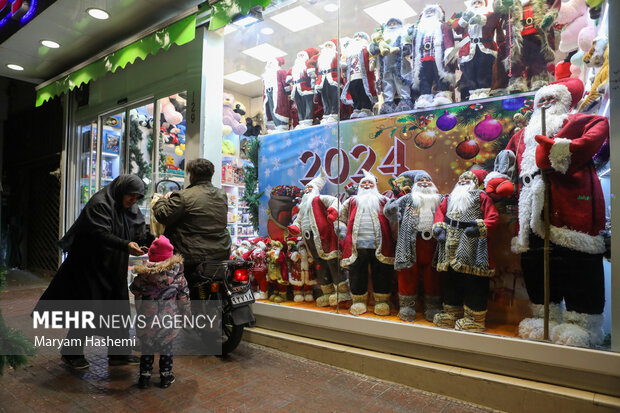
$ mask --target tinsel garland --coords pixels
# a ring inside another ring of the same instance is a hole
[[[5,368],[9,367],[15,369],[26,364],[28,360],[27,356],[33,356],[35,353],[35,348],[29,338],[20,331],[6,326],[0,307],[0,375],[2,375]],[[0,293],[4,290],[6,279],[6,269],[0,269]]]
[[[258,163],[259,157],[260,139],[257,137],[249,139],[247,151],[248,159],[251,161],[251,165],[246,165],[244,168],[244,176],[245,190],[244,195],[242,198],[248,207],[250,217],[250,221],[255,231],[258,231],[259,221],[259,212],[260,198],[263,194],[263,192],[259,193],[257,192],[258,182]]]

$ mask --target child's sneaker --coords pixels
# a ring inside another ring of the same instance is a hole
[[[160,378],[160,387],[163,388],[167,388],[176,381],[174,375],[170,374],[168,375],[161,375]]]
[[[142,373],[139,377],[138,386],[140,389],[145,389],[149,387],[150,377],[150,375],[142,375]]]

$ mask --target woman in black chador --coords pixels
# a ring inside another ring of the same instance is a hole
[[[95,303],[100,300],[114,300],[114,314],[130,315],[127,278],[128,270],[128,254],[139,256],[145,253],[137,242],[146,243],[145,220],[136,203],[144,195],[145,189],[142,180],[134,175],[121,175],[94,195],[86,205],[76,221],[58,244],[68,255],[40,300],[92,300],[95,308],[100,309],[101,305]],[[65,347],[61,350],[63,361],[73,368],[87,368],[89,364],[83,355],[83,346]],[[139,364],[139,358],[131,355],[131,349],[127,347],[108,347],[109,365],[132,364]],[[113,329],[95,334],[114,338],[129,338],[128,329]],[[67,338],[79,338],[84,345],[85,330],[70,329]],[[55,309],[53,303],[39,303],[37,309]]]

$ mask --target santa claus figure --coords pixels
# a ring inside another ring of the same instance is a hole
[[[461,100],[472,99],[488,98],[491,86],[493,66],[498,54],[498,47],[496,41],[503,41],[503,33],[500,16],[492,11],[486,4],[486,0],[471,0],[465,2],[467,9],[462,16],[453,22],[454,31],[458,34],[463,36],[463,40],[459,43],[458,60],[462,75],[460,82]]]
[[[545,173],[548,178],[550,218],[549,238],[550,242],[550,339],[556,343],[580,346],[593,346],[601,344],[603,339],[604,277],[602,260],[605,249],[604,239],[600,232],[605,228],[605,204],[602,190],[592,159],[609,135],[608,119],[602,116],[579,114],[569,115],[569,110],[581,99],[584,89],[583,83],[577,78],[566,78],[541,88],[535,95],[534,112],[527,126],[513,135],[506,149],[516,154],[519,178],[518,191],[518,233],[512,242],[512,252],[521,253],[522,270],[534,317],[523,320],[518,328],[521,337],[543,339],[544,290],[543,285],[544,254],[543,250],[545,229],[543,214],[545,184],[541,172]],[[543,135],[541,113],[542,107],[546,107],[546,134]],[[566,308],[562,311],[562,299]]]
[[[316,70],[312,67],[308,68],[308,73],[312,76],[316,76],[315,90],[320,92],[323,106],[323,117],[320,124],[323,124],[338,121],[339,117],[339,63],[337,46],[338,42],[336,38],[322,43],[320,52],[315,58],[310,61],[313,66],[316,60]]]
[[[329,195],[321,195],[320,193],[326,182],[327,176],[322,169],[320,175],[316,177],[305,186],[304,192],[295,221],[288,228],[291,234],[296,235],[301,234],[306,248],[313,260],[317,279],[324,294],[316,300],[319,307],[334,306],[340,303],[345,303],[351,300],[349,284],[344,271],[340,271],[338,264],[339,252],[338,239],[335,230],[338,225],[338,199]]]
[[[268,299],[268,289],[269,285],[267,279],[267,275],[268,269],[266,251],[267,248],[266,243],[270,242],[269,238],[264,241],[260,238],[257,238],[250,241],[254,246],[251,250],[244,255],[242,259],[252,261],[251,273],[257,283],[257,290],[255,294],[255,299]]]
[[[288,130],[289,126],[290,109],[288,94],[289,87],[286,83],[286,71],[281,68],[284,63],[284,58],[278,57],[278,58],[269,60],[266,64],[265,71],[262,76],[264,88],[263,95],[263,100],[265,124],[268,131],[281,131]]]
[[[339,216],[340,220],[347,224],[346,233],[344,237],[343,254],[341,265],[350,269],[349,273],[353,303],[350,309],[351,314],[358,315],[365,313],[367,309],[369,266],[371,274],[375,302],[374,313],[383,316],[391,314],[388,301],[393,274],[394,254],[393,230],[396,227],[390,224],[383,211],[388,199],[378,191],[376,177],[363,169],[364,177],[360,182],[357,195],[349,198],[342,204]]]
[[[288,246],[287,257],[290,261],[289,265],[290,273],[289,281],[293,285],[294,297],[294,302],[310,302],[314,301],[313,294],[313,286],[317,284],[312,264],[313,260],[309,254],[301,237],[290,237],[287,241]]]
[[[318,50],[314,48],[308,48],[299,52],[293,66],[288,72],[287,77],[287,81],[291,86],[291,97],[295,102],[298,112],[299,124],[296,128],[304,128],[312,125],[314,109],[314,102],[315,92],[312,84],[312,80],[308,73],[308,69],[314,67],[312,58],[318,54]]]
[[[399,224],[395,253],[394,268],[397,272],[400,310],[397,316],[405,321],[415,321],[416,317],[415,303],[419,281],[423,282],[425,308],[424,313],[425,319],[432,322],[435,315],[440,311],[441,299],[440,279],[432,264],[437,242],[432,236],[432,229],[435,213],[442,198],[428,173],[424,171],[415,171],[414,180],[410,193],[404,195],[399,198],[388,201],[384,209],[384,213],[391,221]]]
[[[286,301],[287,297],[288,274],[288,267],[286,261],[284,246],[280,241],[271,241],[266,251],[266,255],[268,267],[267,275],[269,282],[272,286],[273,292],[269,299],[271,301],[278,303]]]
[[[538,89],[548,84],[550,77],[547,66],[553,63],[555,58],[555,42],[553,25],[558,15],[562,0],[496,0],[495,5],[496,12],[503,14],[504,27],[509,40],[509,56],[505,59],[504,64],[510,71],[508,91],[512,93]]]
[[[489,250],[488,236],[498,223],[498,212],[489,196],[479,188],[487,172],[478,168],[462,174],[450,195],[442,201],[436,212],[433,233],[437,241],[436,269],[443,272],[443,311],[435,316],[433,322],[440,327],[479,332],[484,331],[490,282],[490,277],[494,275],[494,269]]]
[[[375,86],[375,71],[370,69],[371,56],[368,50],[369,42],[369,36],[363,32],[357,32],[354,35],[347,48],[348,57],[346,67],[346,82],[341,95],[342,102],[348,105],[352,105],[354,109],[350,119],[366,117],[372,115],[372,107],[377,101],[377,92]]]
[[[396,18],[390,18],[382,27],[381,32],[383,41],[380,43],[374,42],[370,44],[369,51],[373,56],[381,55],[380,62],[380,70],[382,94],[384,101],[380,111],[381,114],[387,114],[395,112],[407,111],[412,109],[411,95],[410,91],[411,87],[411,69],[407,60],[403,58],[403,51],[406,34],[402,21]],[[388,53],[381,53],[383,44],[387,46]],[[396,105],[396,100],[399,100],[398,105]]]
[[[455,81],[454,68],[446,64],[446,59],[454,47],[454,40],[450,24],[445,22],[444,10],[438,5],[428,5],[423,9],[413,35],[413,53],[414,54],[412,88],[421,94],[415,102],[415,108],[422,108],[452,103],[452,91]],[[435,89],[436,93],[432,94]]]

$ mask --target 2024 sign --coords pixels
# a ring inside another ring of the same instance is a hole
[[[349,178],[357,184],[364,176],[362,170],[371,171],[377,162],[377,154],[370,146],[362,144],[358,144],[347,153],[344,149],[340,148],[331,147],[327,149],[322,160],[321,156],[315,152],[309,150],[302,153],[299,159],[302,163],[306,165],[313,159],[303,178],[298,181],[304,186],[314,178],[320,170],[321,166],[323,165],[329,181],[336,185],[344,184]],[[383,176],[396,177],[402,173],[410,169],[405,166],[406,152],[406,147],[404,142],[397,138],[394,138],[394,144],[376,168]],[[358,161],[366,153],[366,157],[354,174],[349,176],[351,162],[349,156]],[[332,171],[332,164],[334,159],[340,154],[337,164],[339,171]]]

